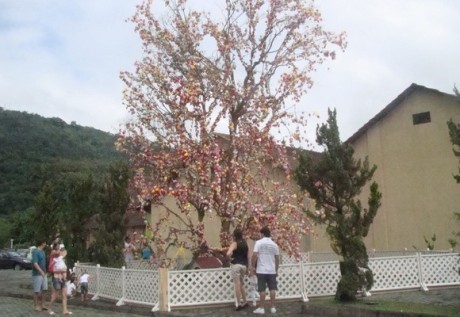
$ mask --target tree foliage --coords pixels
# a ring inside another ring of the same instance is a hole
[[[126,163],[123,157],[115,148],[115,136],[89,127],[82,127],[73,123],[69,125],[59,118],[46,118],[25,112],[11,111],[0,108],[0,184],[0,214],[6,214],[4,218],[6,229],[1,230],[5,237],[0,236],[0,242],[8,243],[10,238],[14,238],[14,244],[26,247],[34,244],[37,239],[45,239],[49,244],[56,239],[62,240],[68,250],[67,261],[70,266],[77,260],[84,261],[90,259],[86,248],[89,235],[86,224],[93,215],[100,214],[98,220],[101,228],[109,228],[118,241],[118,247],[114,248],[112,241],[108,247],[99,248],[109,260],[103,263],[113,263],[122,256],[114,251],[120,249],[123,235],[116,232],[124,232],[123,220],[113,215],[122,213],[120,208],[113,209],[118,199],[126,200],[126,194],[119,198],[112,192],[110,199],[115,199],[111,206],[107,201],[111,186],[111,182],[120,183],[118,179],[107,176],[121,165]],[[105,239],[98,238],[99,246],[104,245]]]
[[[447,123],[448,127],[450,140],[453,146],[453,149],[454,155],[460,159],[460,123],[456,123],[451,118]],[[459,174],[455,175],[454,174],[454,178],[458,184],[459,182],[460,184],[460,166],[458,170]],[[454,88],[454,92],[458,99],[458,100],[460,104],[460,94],[457,89],[458,88]]]
[[[87,241],[90,233],[86,225],[91,216],[99,212],[101,205],[100,200],[101,182],[94,180],[91,173],[86,175],[78,175],[67,182],[64,193],[65,195],[65,202],[61,202],[63,207],[59,218],[59,222],[58,234],[67,244],[68,253],[67,258],[70,263],[74,263],[79,260],[82,261],[88,259],[87,248]]]
[[[60,212],[60,193],[61,193],[59,185],[60,184],[50,181],[45,183],[42,189],[36,197],[35,202],[35,207],[36,213],[32,217],[32,225],[34,223],[36,240],[44,239],[50,243],[58,237]]]
[[[126,229],[123,225],[127,208],[130,200],[128,189],[128,185],[131,175],[127,163],[123,162],[112,165],[101,189],[101,202],[99,211],[95,216],[99,227],[94,237],[95,239],[90,248],[90,257],[91,261],[107,266],[118,267],[122,266],[124,262],[122,248],[124,247],[123,243]]]
[[[19,212],[13,214],[8,217],[9,223],[8,223],[11,236],[15,238],[15,245],[19,245],[25,248],[29,247],[35,242],[36,236],[35,228],[36,224],[34,219],[34,215],[36,211],[34,207],[31,207],[26,210]]]
[[[373,283],[372,271],[368,268],[368,257],[363,238],[367,236],[371,224],[380,205],[381,196],[377,183],[373,182],[370,187],[370,195],[368,201],[368,208],[363,208],[361,202],[356,198],[361,192],[362,187],[371,180],[376,169],[375,165],[370,167],[367,158],[362,162],[353,158],[354,151],[350,144],[341,142],[336,121],[336,111],[328,110],[329,116],[326,124],[322,124],[317,130],[317,143],[324,147],[324,151],[319,159],[315,161],[306,153],[302,153],[299,158],[299,165],[295,172],[295,178],[300,187],[308,192],[315,201],[317,210],[305,210],[309,217],[319,224],[325,224],[327,233],[331,241],[331,246],[335,253],[341,256],[340,267],[342,276],[337,288],[336,296],[337,300],[355,300],[357,290],[370,289]]]
[[[43,238],[50,243],[57,240],[63,241],[68,251],[67,259],[68,263],[73,265],[77,260],[84,261],[88,259],[86,248],[86,242],[89,236],[89,232],[85,225],[91,216],[99,211],[100,202],[99,193],[101,186],[94,181],[92,174],[71,174],[57,173],[53,178],[46,181],[42,189],[36,197],[35,206],[35,212],[29,216],[30,221],[25,223],[22,229],[28,231],[32,225],[34,234],[32,242]]]
[[[38,115],[24,112],[6,110],[0,107],[0,215],[10,215],[16,212],[21,212],[34,206],[35,197],[42,188],[44,179],[48,179],[47,174],[52,173],[57,170],[70,173],[87,171],[93,173],[97,178],[98,173],[106,171],[111,162],[121,159],[121,155],[116,150],[114,144],[116,137],[111,134],[93,128],[85,127],[74,124],[69,125],[59,118],[45,118]]]
[[[4,248],[8,246],[10,242],[10,240],[12,236],[10,233],[11,228],[10,230],[9,220],[4,217],[0,217],[0,248]]]
[[[451,118],[447,123],[449,134],[450,140],[453,146],[453,152],[456,157],[460,159],[460,123],[456,123]],[[450,239],[449,242],[454,248],[458,243],[457,239],[460,238],[460,231],[455,231],[457,232],[453,232],[454,238]],[[459,174],[453,175],[456,182],[460,184],[460,165],[458,169]],[[454,212],[454,216],[457,223],[460,223],[460,212]],[[454,92],[460,104],[460,94],[456,87],[454,87]]]
[[[290,168],[286,150],[289,140],[301,140],[300,128],[307,122],[303,115],[293,116],[287,108],[298,100],[312,84],[310,74],[318,64],[335,57],[334,47],[341,49],[345,48],[344,34],[337,35],[322,29],[320,11],[303,0],[278,0],[274,1],[248,0],[222,1],[223,12],[212,14],[192,9],[187,0],[164,1],[169,15],[163,20],[154,14],[153,1],[146,1],[139,6],[132,20],[143,44],[144,53],[134,72],[122,72],[121,76],[126,85],[124,96],[126,105],[134,119],[127,125],[120,142],[121,147],[129,153],[136,175],[134,185],[140,201],[153,203],[165,208],[166,215],[152,225],[159,256],[165,255],[169,245],[178,245],[181,236],[186,242],[184,247],[195,251],[202,250],[205,244],[203,218],[209,216],[217,217],[221,223],[220,246],[227,246],[231,240],[230,226],[241,226],[250,234],[261,224],[270,223],[281,246],[287,252],[298,251],[300,234],[306,233],[307,225],[298,210],[297,203],[289,191]],[[289,137],[275,139],[274,134],[284,131],[282,127],[290,127]],[[166,220],[177,219],[178,225],[164,230]],[[176,205],[172,208],[164,203],[166,197],[175,197]],[[195,215],[199,219],[198,225],[191,220]]]
[[[101,180],[95,180],[92,174],[84,173],[69,174],[63,173],[54,174],[52,178],[45,181],[42,189],[36,197],[35,206],[14,219],[11,231],[17,243],[33,243],[37,240],[44,239],[50,243],[54,241],[60,241],[64,243],[68,251],[67,264],[72,266],[77,261],[86,261],[91,260],[103,265],[121,267],[123,237],[126,230],[123,219],[129,203],[127,162],[120,161],[112,164]],[[96,232],[92,232],[94,241],[89,251],[87,249],[87,242],[91,233],[86,224],[94,216],[98,227]]]

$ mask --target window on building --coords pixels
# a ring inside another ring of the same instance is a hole
[[[413,114],[413,123],[414,125],[427,123],[431,122],[431,117],[430,112],[423,112],[421,113]]]

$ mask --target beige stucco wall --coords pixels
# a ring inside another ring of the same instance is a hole
[[[191,221],[195,226],[198,225],[198,217],[196,212],[191,212],[189,218],[182,215],[176,205],[176,200],[172,197],[166,197],[164,203],[169,208],[174,211],[176,215],[180,216],[183,220],[179,221],[177,217],[171,216],[164,219],[161,226],[160,235],[161,237],[165,237],[168,233],[171,227],[181,230],[186,230],[187,228],[185,224]],[[219,247],[219,237],[221,225],[219,219],[213,214],[206,214],[203,220],[204,226],[204,235],[208,242],[210,247],[217,248]],[[175,260],[179,257],[182,257],[183,265],[189,262],[192,256],[190,251],[186,250],[182,253],[178,253],[178,245],[176,246],[171,246],[168,248],[167,257]],[[155,226],[159,219],[163,219],[167,213],[165,207],[157,205],[152,205],[151,222]],[[179,235],[179,241],[184,242],[188,242],[189,233],[185,235]],[[154,251],[156,251],[156,246],[154,242],[153,247]]]
[[[220,248],[220,234],[221,226],[220,219],[214,212],[206,214],[203,220],[205,230],[204,236],[209,246],[213,248]],[[310,251],[314,247],[320,246],[318,250],[324,250],[323,245],[329,246],[329,242],[324,242],[324,233],[316,230],[309,236],[301,237],[300,247],[302,252]],[[171,216],[162,222],[160,235],[164,237],[168,232],[169,228],[172,227],[179,229],[186,229],[186,226],[176,217]],[[277,181],[281,182],[285,181],[285,175],[280,168],[271,168],[271,173],[267,175],[267,179],[261,180],[269,190],[272,181]],[[150,223],[155,226],[159,219],[163,219],[166,214],[166,210],[164,206],[156,205],[152,205],[151,219]],[[163,203],[168,208],[174,211],[176,215],[181,217],[185,222],[189,221],[179,210],[176,205],[176,200],[172,197],[166,197]],[[294,193],[298,190],[298,186],[293,180],[282,190]],[[172,245],[168,250],[167,257],[173,259],[177,257],[178,248]],[[190,212],[190,219],[194,225],[198,225],[198,220],[196,212]],[[187,263],[191,258],[191,254],[187,249],[183,255]],[[264,202],[268,197],[253,197],[254,202]],[[247,239],[251,251],[254,241]],[[310,200],[310,208],[315,205]],[[276,231],[273,236],[276,240]],[[186,238],[182,238],[181,241],[186,241]],[[156,247],[153,244],[154,252]],[[231,227],[231,231],[235,228]],[[326,249],[331,250],[327,246]],[[294,204],[294,197],[292,201]]]
[[[436,233],[435,249],[449,249],[448,239],[452,237],[452,231],[459,229],[452,213],[460,210],[460,185],[456,183],[452,176],[458,171],[459,162],[453,154],[446,123],[451,118],[456,122],[460,122],[460,105],[453,96],[422,90],[409,95],[403,102],[375,124],[363,135],[353,143],[356,158],[369,156],[370,163],[378,166],[374,178],[378,184],[383,195],[382,203],[366,241],[368,248],[380,250],[416,249],[426,249],[425,237],[430,238]],[[431,115],[431,122],[414,126],[411,115],[428,111]],[[361,201],[366,203],[368,191],[363,192]]]

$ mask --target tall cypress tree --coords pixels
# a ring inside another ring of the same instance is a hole
[[[129,198],[128,185],[131,174],[130,170],[126,162],[121,161],[110,165],[109,174],[106,178],[101,193],[101,200],[100,211],[96,217],[99,227],[95,235],[95,240],[90,248],[91,256],[91,260],[105,266],[118,267],[124,264],[122,251],[123,245],[123,240],[126,230],[124,223],[125,214],[129,204]]]
[[[459,123],[455,123],[452,119],[452,118],[447,122],[449,133],[449,135],[453,148],[454,155],[460,159],[460,125]],[[455,86],[454,91],[455,95],[456,95],[459,102],[460,104],[460,94],[457,88]],[[460,183],[460,166],[459,168],[459,174],[453,176],[458,183]]]
[[[356,198],[361,192],[362,187],[372,179],[376,166],[369,167],[368,157],[363,161],[353,159],[354,151],[350,144],[341,142],[336,120],[336,111],[328,110],[328,121],[317,128],[317,143],[325,149],[319,159],[314,159],[306,152],[301,153],[299,160],[299,165],[295,172],[295,178],[302,190],[306,190],[316,202],[317,211],[305,210],[307,215],[317,223],[326,225],[326,231],[331,241],[331,246],[335,253],[341,256],[340,264],[341,278],[337,286],[336,299],[342,301],[355,300],[357,292],[364,289],[369,290],[373,284],[373,275],[368,266],[368,255],[363,239],[367,234],[380,205],[381,194],[378,190],[377,182],[373,182],[370,187],[370,195],[368,199],[368,208],[363,208],[360,201]]]
[[[453,151],[454,155],[460,159],[460,124],[455,122],[451,119],[447,123],[449,134],[450,139],[453,146]],[[454,238],[449,240],[449,242],[453,248],[459,243],[456,239],[460,238],[460,231],[453,232]],[[457,183],[460,184],[460,166],[458,169],[459,173],[453,176]],[[456,87],[454,87],[454,92],[460,104],[460,93]],[[460,212],[454,212],[454,216],[457,222],[460,223]],[[460,267],[459,269],[459,275],[460,273]]]

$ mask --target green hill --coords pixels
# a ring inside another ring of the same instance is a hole
[[[96,174],[106,172],[110,163],[120,159],[121,155],[115,149],[114,143],[117,136],[93,128],[80,126],[74,123],[69,125],[59,118],[45,118],[41,116],[24,112],[6,110],[0,107],[0,215],[6,215],[29,208],[33,205],[35,195],[41,188],[44,177],[52,171],[54,176],[56,171],[67,173],[76,173],[90,171]]]

